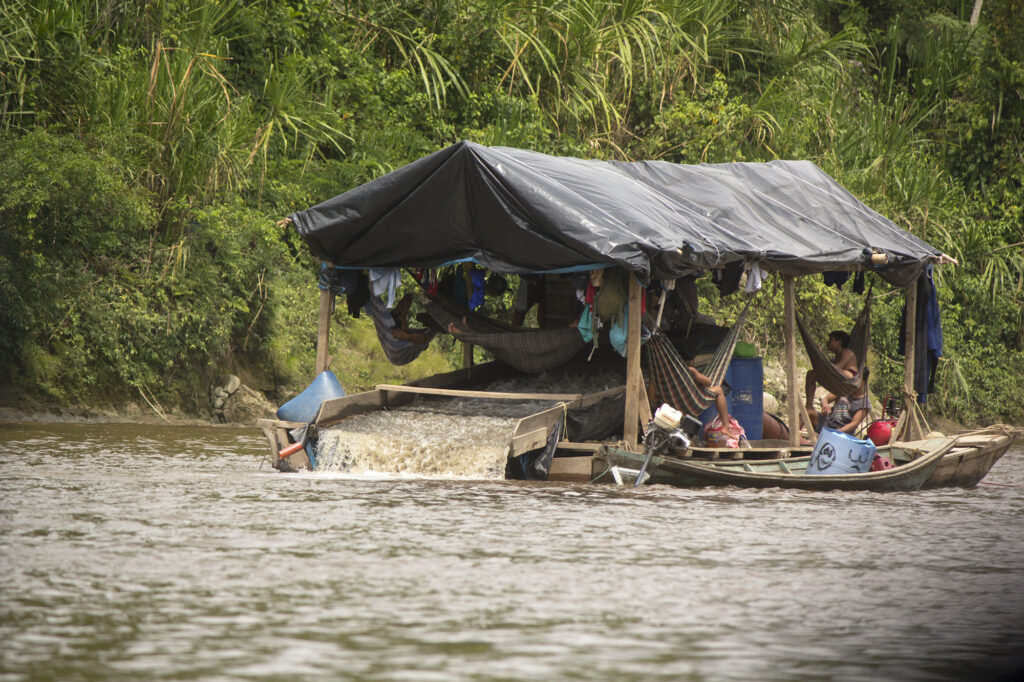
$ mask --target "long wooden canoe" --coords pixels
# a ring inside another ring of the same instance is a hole
[[[959,487],[968,488],[975,487],[988,473],[995,464],[1017,440],[1024,439],[1024,429],[1001,425],[996,425],[983,429],[957,434],[957,441],[954,447],[942,457],[938,465],[922,486],[923,489],[947,487]],[[902,453],[897,455],[896,464],[903,464],[907,461],[901,459]]]
[[[766,460],[718,460],[704,461],[667,455],[653,456],[647,470],[650,476],[646,484],[663,484],[679,487],[730,486],[760,488],[778,487],[811,490],[840,490],[886,492],[918,490],[928,480],[944,455],[954,447],[957,438],[945,437],[895,444],[879,449],[879,453],[904,463],[889,470],[854,474],[826,475],[805,475],[809,457]],[[616,473],[623,479],[622,472],[638,472],[645,458],[644,454],[609,446],[602,449],[595,457],[603,458],[608,468],[617,467]]]

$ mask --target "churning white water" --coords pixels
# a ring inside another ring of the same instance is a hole
[[[560,404],[550,400],[504,400],[418,396],[409,406],[351,417],[337,425],[320,431],[316,445],[317,471],[358,473],[379,472],[475,478],[503,478],[512,436],[518,420]],[[584,372],[578,370],[555,372],[494,382],[487,389],[493,392],[516,393],[595,393],[623,384],[622,372],[610,371]]]

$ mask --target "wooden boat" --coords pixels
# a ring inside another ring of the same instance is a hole
[[[1019,440],[1024,439],[1024,429],[1016,428],[1005,425],[995,425],[984,429],[958,434],[955,446],[943,456],[939,463],[921,488],[927,489],[945,487],[955,487],[970,488],[976,486],[1012,445]],[[898,451],[895,463],[901,465],[907,462],[901,456],[913,454],[908,451]]]
[[[544,446],[554,422],[568,409],[588,406],[604,398],[622,393],[626,387],[620,386],[590,394],[568,393],[513,393],[488,390],[489,384],[522,374],[498,362],[489,362],[459,370],[435,375],[403,385],[380,384],[371,390],[323,401],[310,427],[316,430],[332,427],[350,417],[375,411],[396,408],[409,404],[417,396],[442,398],[449,397],[501,400],[531,400],[552,402],[554,406],[519,420],[509,434],[508,455],[513,457]],[[292,430],[305,428],[308,424],[274,419],[259,419],[258,424],[269,442],[272,466],[282,471],[316,469],[316,461],[311,461],[305,450],[292,442]],[[551,464],[549,481],[586,482],[592,478],[592,455],[603,443],[563,443],[559,444],[556,457]]]
[[[903,463],[891,469],[874,472],[832,475],[805,475],[810,457],[803,457],[761,460],[700,460],[669,455],[655,455],[648,464],[646,484],[663,484],[679,487],[728,486],[760,488],[776,487],[812,490],[838,490],[884,492],[909,491],[920,489],[932,474],[941,460],[957,443],[956,437],[943,437],[895,444],[879,449],[879,453]],[[616,473],[625,481],[631,474],[634,481],[645,460],[645,454],[613,447],[604,447],[596,457],[604,460],[610,479]]]

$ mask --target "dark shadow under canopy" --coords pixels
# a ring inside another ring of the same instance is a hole
[[[464,141],[439,151],[290,217],[315,256],[341,267],[435,267],[445,263],[471,260],[492,271],[508,273],[541,272],[617,264],[635,273],[645,283],[652,277],[672,280],[692,268],[709,269],[744,258],[768,270],[794,275],[869,267],[872,249],[886,253],[889,264],[873,269],[889,282],[905,287],[939,251],[866,206],[809,161],[683,165],[659,161],[621,162],[558,157],[512,148],[483,146]]]

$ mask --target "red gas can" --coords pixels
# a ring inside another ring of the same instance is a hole
[[[891,420],[876,420],[869,425],[867,429],[867,437],[877,446],[881,446],[889,443],[895,423]]]

